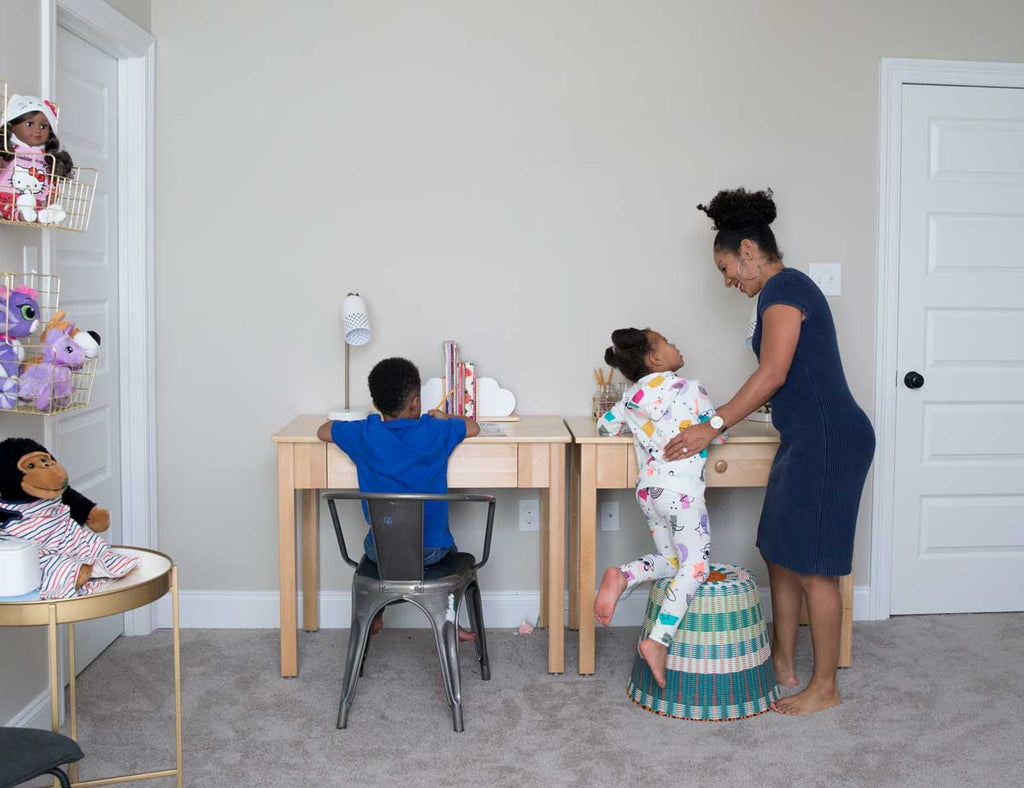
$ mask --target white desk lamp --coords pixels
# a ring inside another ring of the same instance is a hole
[[[349,293],[342,304],[342,314],[345,348],[344,373],[345,405],[344,410],[330,412],[327,417],[331,420],[342,421],[365,419],[369,411],[350,408],[349,389],[349,346],[361,346],[367,344],[372,336],[367,309],[365,303],[358,293]]]

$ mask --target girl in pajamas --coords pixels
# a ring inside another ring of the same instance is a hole
[[[668,461],[662,456],[665,444],[687,426],[711,420],[716,412],[705,389],[698,380],[688,380],[675,374],[684,364],[678,349],[655,330],[626,328],[612,332],[613,346],[606,349],[605,360],[633,382],[619,402],[599,419],[599,431],[604,435],[616,435],[626,428],[633,434],[639,472],[636,488],[636,498],[647,520],[657,552],[617,567],[606,568],[595,604],[595,618],[606,627],[623,592],[641,582],[672,577],[656,623],[649,636],[638,647],[659,685],[664,686],[667,651],[692,599],[708,574],[710,547],[709,522],[704,497],[704,468],[706,451],[685,460]],[[725,434],[721,434],[712,442],[724,444]]]

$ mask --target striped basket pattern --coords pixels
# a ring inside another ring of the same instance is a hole
[[[627,691],[632,700],[643,708],[656,713],[680,719],[711,721],[736,720],[764,713],[779,696],[771,658],[770,641],[755,580],[747,570],[736,566],[711,564],[708,580],[700,587],[683,620],[668,653],[665,690],[658,687],[645,661],[637,653]],[[667,588],[673,578],[665,578],[651,583],[641,639],[646,638],[655,624]]]

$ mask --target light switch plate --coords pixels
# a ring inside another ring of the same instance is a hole
[[[837,262],[812,262],[809,266],[809,276],[826,296],[841,296],[841,264]]]

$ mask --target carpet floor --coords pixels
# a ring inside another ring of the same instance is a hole
[[[546,674],[546,632],[524,636],[505,631],[489,632],[492,680],[483,683],[469,643],[462,650],[465,733],[454,734],[429,631],[387,629],[373,641],[346,731],[335,729],[348,632],[340,629],[300,634],[300,676],[287,680],[278,675],[278,635],[276,630],[183,630],[184,783],[188,786],[492,786],[756,785],[761,786],[1024,786],[1024,613],[903,617],[855,624],[854,667],[840,671],[841,707],[809,717],[793,718],[771,713],[732,723],[683,722],[657,716],[634,705],[625,693],[638,630],[617,628],[598,631],[596,676]],[[85,753],[81,780],[173,766],[171,633],[163,629],[145,638],[120,638],[80,675],[79,686],[79,738]],[[799,667],[805,680],[811,659],[806,628],[800,630]],[[576,669],[575,634],[567,631],[567,669]],[[174,780],[155,780],[142,785],[170,786]]]

